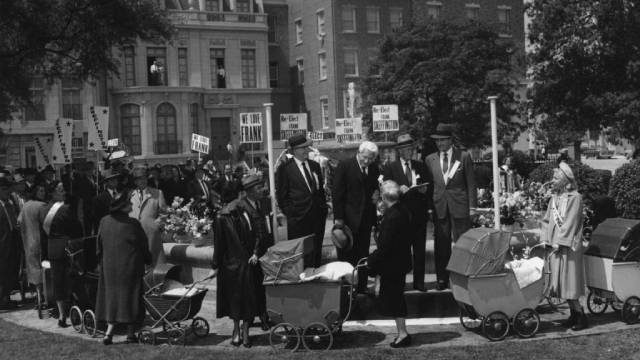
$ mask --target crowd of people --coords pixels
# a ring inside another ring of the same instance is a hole
[[[96,178],[94,164],[87,163],[75,172],[67,168],[57,180],[51,167],[39,172],[28,169],[0,172],[0,292],[0,309],[9,309],[17,306],[8,297],[21,269],[17,259],[23,258],[27,281],[35,287],[42,287],[42,259],[49,260],[54,281],[54,296],[59,312],[58,325],[65,328],[69,290],[68,264],[64,259],[64,245],[73,239],[96,235],[101,264],[96,314],[98,319],[109,324],[104,343],[111,344],[114,325],[127,324],[128,341],[135,341],[134,328],[144,316],[142,301],[142,277],[147,269],[165,261],[157,218],[168,199],[179,197],[203,202],[215,210],[213,275],[218,276],[217,317],[231,317],[234,323],[232,345],[251,347],[249,328],[257,316],[265,329],[268,325],[262,274],[258,260],[273,243],[266,178],[258,172],[249,172],[245,163],[232,167],[226,163],[220,173],[212,162],[188,162],[182,167],[172,165],[133,167],[117,160],[108,164],[108,168]],[[367,293],[367,276],[380,276],[379,312],[396,320],[398,335],[390,345],[395,348],[410,345],[411,339],[406,327],[405,274],[413,270],[413,289],[425,292],[425,246],[428,220],[434,224],[436,291],[449,288],[448,264],[453,243],[471,226],[471,218],[477,205],[477,194],[473,163],[468,153],[454,146],[452,125],[440,124],[430,136],[438,149],[434,153],[418,155],[418,143],[409,135],[398,136],[395,160],[381,163],[377,144],[363,141],[354,156],[339,162],[329,181],[325,167],[310,158],[312,142],[303,135],[295,135],[288,139],[287,156],[278,164],[275,176],[277,206],[287,218],[288,239],[313,236],[313,250],[304,258],[305,266],[322,266],[322,246],[328,213],[333,212],[333,230],[350,234],[348,243],[335,242],[338,259],[356,266],[360,259],[368,258],[366,269],[361,269],[356,289],[361,293]],[[569,300],[572,314],[566,325],[578,331],[588,325],[578,300],[584,288],[580,241],[582,201],[569,165],[561,161],[554,175],[554,193],[544,220],[546,226],[541,238],[553,247],[551,288],[555,295]],[[504,187],[514,189],[519,183],[506,162]],[[369,251],[372,239],[377,246],[373,254]]]

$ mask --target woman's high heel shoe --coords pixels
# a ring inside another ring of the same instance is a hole
[[[240,346],[242,343],[242,336],[237,335],[239,334],[234,333],[232,336],[231,344],[236,347]],[[238,336],[237,340],[236,341],[236,336]]]
[[[243,347],[248,348],[250,348],[252,346],[251,341],[248,335],[243,339],[242,343]]]

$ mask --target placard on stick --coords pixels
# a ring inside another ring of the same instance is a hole
[[[341,118],[335,120],[335,132],[337,141],[343,143],[358,142],[362,140],[362,119],[358,117],[359,118]]]
[[[191,150],[195,151],[199,153],[203,153],[207,154],[209,153],[210,143],[210,139],[207,137],[193,133],[192,132],[191,149]]]
[[[240,143],[263,143],[262,132],[262,113],[258,112],[251,113],[240,113]]]
[[[373,132],[399,131],[398,105],[374,105],[372,108],[372,120]]]

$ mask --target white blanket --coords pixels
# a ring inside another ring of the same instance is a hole
[[[316,280],[331,280],[335,281],[343,279],[349,283],[353,283],[352,273],[353,275],[353,266],[347,262],[332,262],[316,268],[308,267],[300,275],[300,280],[304,282]]]
[[[198,293],[199,289],[198,290],[195,286],[190,289],[187,287],[183,287],[181,288],[176,288],[166,291],[161,294],[165,295],[183,297],[183,296],[189,298],[193,296]]]
[[[538,257],[531,257],[533,258],[518,260],[514,260],[510,262],[505,264],[505,268],[510,269],[514,272],[517,281],[520,288],[523,288],[529,285],[538,280],[542,277],[542,273],[544,264],[544,260]]]

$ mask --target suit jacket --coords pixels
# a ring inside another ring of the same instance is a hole
[[[136,219],[140,222],[149,241],[149,250],[154,258],[153,263],[155,264],[157,257],[161,255],[162,249],[162,241],[159,226],[156,222],[160,210],[166,206],[162,191],[154,188],[147,187],[142,191],[142,198],[138,189],[131,191],[130,199],[132,206],[132,210],[129,214],[129,216]]]
[[[278,168],[276,175],[276,198],[279,206],[289,221],[297,222],[302,219],[311,211],[313,206],[318,206],[326,214],[326,199],[323,185],[324,183],[321,169],[319,164],[312,160],[307,160],[311,173],[314,177],[316,184],[316,191],[311,192],[305,180],[294,159],[292,158]]]
[[[359,231],[362,222],[374,225],[376,217],[376,208],[372,201],[372,195],[378,188],[379,169],[375,163],[368,166],[366,176],[362,173],[356,157],[341,161],[338,165],[334,174],[332,194],[333,204],[334,219],[340,219],[344,220],[346,225],[355,233]]]
[[[411,236],[410,217],[409,210],[402,204],[398,202],[386,210],[380,224],[380,230],[377,241],[377,249],[368,257],[368,265],[373,271],[373,273],[382,275],[387,274],[405,274],[410,271],[412,267],[411,244]]]
[[[187,200],[192,198],[197,201],[200,200],[204,200],[208,203],[210,202],[212,189],[209,187],[208,183],[203,180],[204,186],[206,186],[208,191],[208,196],[206,196],[205,191],[202,187],[200,183],[197,179],[192,179],[187,185]]]
[[[433,185],[433,181],[431,173],[426,165],[422,161],[411,160],[411,167],[414,171],[417,178],[416,184],[430,183],[427,187],[427,192],[424,194],[416,190],[412,190],[402,195],[401,200],[411,212],[413,216],[418,217],[426,221],[428,209],[432,207]],[[383,174],[384,180],[392,180],[400,185],[411,186],[404,172],[403,164],[398,160],[387,165],[384,170]]]
[[[459,166],[455,173],[450,177],[446,183],[443,175],[438,152],[429,155],[425,161],[433,176],[434,189],[433,198],[435,210],[439,218],[445,218],[448,212],[455,218],[465,218],[469,216],[469,208],[477,206],[477,192],[474,175],[473,167],[473,163],[469,154],[454,147],[451,161],[451,165],[449,169],[452,169],[456,161],[459,161]]]
[[[111,204],[115,199],[111,195],[108,190],[104,189],[99,195],[94,198],[93,202],[94,224],[95,229],[98,229],[101,219],[105,216],[109,214],[109,208]]]

